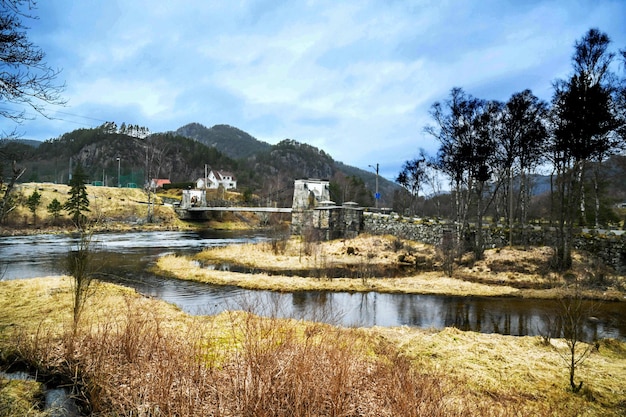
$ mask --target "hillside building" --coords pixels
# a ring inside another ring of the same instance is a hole
[[[235,177],[232,173],[225,171],[212,170],[208,172],[207,176],[203,178],[199,178],[196,182],[196,188],[201,189],[218,189],[221,184],[225,190],[236,189],[237,187],[237,181]]]

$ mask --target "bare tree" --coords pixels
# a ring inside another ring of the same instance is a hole
[[[423,186],[426,180],[427,157],[424,150],[420,148],[420,153],[419,157],[405,161],[400,172],[396,178],[396,182],[405,188],[411,197],[411,203],[409,209],[410,213],[414,215],[417,214],[417,202],[419,197],[419,193]]]
[[[455,198],[455,220],[457,227],[457,240],[463,241],[468,228],[468,217],[474,179],[469,170],[468,157],[474,150],[475,132],[474,128],[476,120],[484,103],[480,100],[469,95],[461,88],[456,87],[451,90],[449,98],[444,103],[436,102],[431,106],[431,116],[436,124],[425,127],[425,131],[430,134],[439,141],[440,145],[436,160],[436,167],[449,178]]]
[[[96,263],[93,259],[94,253],[94,249],[92,246],[92,232],[86,229],[80,229],[75,247],[71,248],[67,257],[67,271],[71,278],[73,299],[72,312],[72,332],[70,342],[68,346],[69,352],[73,353],[73,345],[82,313],[87,300],[93,291],[92,283],[95,276],[93,269]]]
[[[476,208],[477,230],[471,245],[477,259],[481,258],[484,250],[482,228],[483,217],[490,203],[488,197],[488,183],[493,176],[492,168],[496,154],[496,143],[495,139],[500,115],[501,103],[489,102],[471,96],[459,88],[452,88],[449,99],[442,104],[438,102],[431,107],[431,115],[435,121],[435,125],[426,127],[426,131],[440,142],[436,165],[438,169],[450,178],[455,198],[457,233],[457,241],[462,242],[467,240],[469,228],[469,210],[473,204]]]
[[[609,68],[614,56],[607,48],[610,43],[609,37],[597,29],[591,29],[575,46],[573,58],[574,74],[566,81],[561,80],[555,84],[555,93],[553,99],[553,137],[550,154],[557,177],[556,207],[554,211],[557,215],[557,242],[555,250],[555,267],[563,271],[571,266],[571,251],[574,222],[581,224],[585,221],[585,195],[584,180],[587,167],[590,161],[600,162],[616,149],[615,134],[620,128],[612,93],[614,89],[614,77]],[[598,189],[597,184],[594,188],[596,195],[596,206],[599,206],[597,197]]]
[[[166,137],[162,137],[158,135],[154,135],[145,139],[145,166],[144,168],[146,177],[145,180],[145,188],[148,195],[148,201],[147,222],[152,224],[154,213],[154,202],[156,191],[156,184],[152,183],[153,179],[158,179],[163,165],[169,149],[169,145]]]
[[[12,211],[16,207],[12,202],[11,194],[16,183],[19,179],[25,172],[25,168],[19,167],[17,166],[17,162],[13,160],[12,165],[12,170],[10,179],[8,183],[4,187],[4,182],[2,177],[0,174],[0,189],[4,188],[4,193],[2,198],[0,201],[0,222],[4,222],[8,213]]]
[[[562,327],[562,332],[567,348],[567,353],[561,355],[568,367],[569,371],[569,380],[570,386],[573,392],[578,392],[582,387],[583,383],[582,379],[577,385],[575,377],[576,371],[589,356],[592,351],[593,345],[589,343],[584,343],[585,336],[584,325],[588,317],[592,316],[592,309],[584,300],[580,284],[577,279],[573,291],[567,294],[559,299],[560,306],[559,317]]]
[[[23,19],[37,19],[32,13],[37,3],[33,0],[0,0],[0,66],[0,103],[4,104],[0,110],[0,116],[14,121],[18,123],[28,118],[27,109],[33,110],[40,115],[46,116],[45,109],[46,105],[51,104],[61,105],[65,103],[61,96],[64,86],[56,83],[60,70],[51,68],[46,62],[44,52],[29,40],[27,34],[28,27],[23,23]]]
[[[37,19],[31,14],[37,3],[33,0],[0,0],[0,117],[8,119],[18,124],[28,118],[27,109],[33,110],[37,113],[46,116],[45,109],[47,104],[61,105],[66,102],[60,96],[65,86],[55,83],[61,70],[53,69],[44,61],[45,55],[42,50],[32,43],[27,36],[27,27],[23,24],[23,19]],[[0,221],[4,220],[5,216],[12,208],[10,207],[11,193],[16,182],[23,174],[25,170],[19,167],[14,159],[12,166],[11,177],[4,191],[3,197],[0,201]],[[14,128],[11,132],[0,132],[3,137],[18,137],[17,132]]]
[[[547,136],[547,130],[545,126],[545,122],[547,115],[547,104],[535,97],[529,89],[522,92],[513,94],[504,107],[499,142],[500,161],[507,181],[506,194],[508,202],[508,208],[507,215],[510,232],[509,237],[509,245],[512,245],[513,236],[514,212],[514,177],[519,176],[519,220],[523,235],[530,199],[530,191],[529,178],[533,168],[540,163],[543,153],[543,144]]]

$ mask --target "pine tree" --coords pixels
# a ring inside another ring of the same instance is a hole
[[[53,218],[53,222],[56,224],[63,208],[63,207],[59,201],[55,198],[48,204],[47,209],[49,213]]]
[[[29,209],[33,215],[33,223],[36,224],[37,220],[36,211],[39,206],[41,203],[41,195],[35,190],[28,198],[26,202],[26,205]]]
[[[85,224],[87,219],[83,212],[89,212],[89,202],[85,184],[85,180],[86,176],[79,161],[74,171],[72,178],[69,183],[70,187],[69,193],[70,197],[66,202],[63,207],[72,217],[73,220],[78,229],[82,229]]]

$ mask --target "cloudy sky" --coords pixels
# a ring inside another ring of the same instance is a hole
[[[393,180],[405,160],[415,157],[421,147],[434,154],[438,145],[422,131],[429,122],[429,107],[436,101],[445,99],[452,87],[459,86],[476,97],[506,101],[512,94],[528,88],[541,98],[550,99],[552,81],[570,74],[573,44],[594,26],[610,35],[615,49],[626,47],[626,0],[476,0],[355,0],[351,1],[327,0],[185,0],[39,0],[39,20],[29,22],[31,39],[46,52],[49,66],[62,69],[61,80],[66,83],[67,106],[48,108],[52,121],[39,117],[18,127],[25,138],[45,140],[79,128],[95,127],[106,121],[124,122],[148,127],[153,132],[171,131],[193,121],[204,125],[229,124],[272,144],[288,137],[323,149],[335,159],[365,169],[378,163],[382,175]]]

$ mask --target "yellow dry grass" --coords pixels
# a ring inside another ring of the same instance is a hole
[[[72,323],[72,282],[70,277],[64,276],[54,276],[41,278],[0,282],[0,331],[3,337],[24,329],[32,330],[43,327],[49,334],[58,335],[66,331]],[[133,290],[117,285],[94,281],[92,285],[93,296],[89,298],[81,318],[81,323],[89,323],[102,320],[110,320],[124,313],[129,297],[136,301],[136,305],[150,306],[149,310],[167,315],[169,319],[168,326],[174,327],[188,318],[177,307],[163,302],[156,302],[140,295]]]
[[[424,273],[414,277],[394,278],[370,278],[366,279],[344,278],[309,278],[293,276],[275,275],[269,275],[265,273],[242,273],[202,268],[199,263],[189,258],[175,255],[166,255],[157,260],[156,271],[179,279],[196,281],[220,285],[232,285],[250,289],[272,290],[285,292],[308,290],[343,291],[365,292],[370,291],[393,293],[442,294],[465,296],[472,295],[495,296],[515,295],[519,290],[504,286],[492,286],[483,284],[468,282],[446,277],[437,272]]]
[[[610,340],[603,341],[577,370],[576,379],[584,381],[584,388],[580,395],[573,395],[568,389],[568,384],[567,349],[563,339],[553,339],[546,346],[539,337],[518,337],[470,332],[449,328],[439,331],[420,330],[409,328],[377,328],[373,331],[387,338],[389,342],[399,347],[417,362],[433,366],[447,374],[463,377],[470,381],[472,390],[492,398],[507,398],[513,393],[540,407],[548,405],[568,404],[568,408],[579,410],[580,415],[622,415],[626,410],[626,387],[622,382],[626,376],[626,343]]]
[[[293,237],[287,240],[285,249],[276,255],[273,251],[270,243],[249,244],[210,248],[197,255],[196,259],[203,261],[213,261],[226,262],[245,266],[262,268],[269,266],[276,270],[291,270],[326,267],[332,265],[358,265],[366,263],[370,265],[393,265],[397,263],[399,254],[392,250],[395,238],[391,236],[380,236],[360,235],[352,239],[341,239],[325,242],[317,242],[311,245],[308,255],[306,252],[305,243],[298,237]],[[413,252],[429,256],[434,256],[434,250],[429,245],[414,242],[410,243]]]
[[[38,403],[43,396],[43,384],[32,380],[11,380],[0,377],[0,417],[11,417],[15,416],[28,417],[46,417],[50,414],[41,410]]]
[[[159,260],[157,264],[158,271],[180,279],[195,280],[216,284],[235,285],[247,288],[283,291],[308,290],[399,292],[419,294],[442,294],[464,296],[512,296],[528,298],[553,298],[561,296],[566,281],[562,276],[550,271],[549,264],[552,253],[550,248],[544,247],[524,249],[507,248],[486,250],[484,260],[458,266],[451,278],[444,274],[437,260],[435,250],[432,246],[421,243],[398,239],[392,236],[359,235],[355,238],[313,243],[309,246],[298,237],[287,239],[284,250],[274,251],[272,242],[209,248],[191,258],[168,256]],[[407,260],[420,263],[428,266],[410,275],[393,278],[385,275],[385,268],[393,269],[405,265]],[[625,295],[620,289],[610,288],[607,290],[591,289],[585,290],[585,297],[622,300]],[[202,264],[229,264],[268,272],[247,274],[201,268]],[[583,277],[590,273],[586,259],[576,252],[574,259],[573,274]],[[362,279],[332,277],[333,268],[351,268],[356,271],[364,271]],[[287,275],[300,270],[316,271],[310,275],[322,278],[306,278]],[[624,278],[615,277],[616,282]]]
[[[85,213],[89,220],[96,223],[96,229],[111,229],[120,230],[132,228],[136,220],[146,218],[148,208],[147,203],[148,197],[145,191],[141,189],[106,187],[99,187],[87,185],[86,189],[90,203],[89,212]],[[40,183],[26,183],[17,185],[15,192],[18,202],[23,202],[9,215],[9,223],[20,227],[22,233],[28,230],[24,227],[38,227],[37,232],[41,232],[40,228],[58,229],[66,223],[68,218],[66,212],[62,210],[59,225],[55,225],[51,216],[47,209],[48,205],[55,199],[63,204],[68,200],[70,187],[64,184]],[[183,227],[183,223],[179,220],[172,208],[162,205],[160,198],[157,194],[154,198],[154,217],[159,219],[160,225]],[[24,203],[28,197],[32,195],[35,190],[41,195],[40,204],[36,211],[36,224],[31,213]],[[158,225],[148,225],[154,227]]]
[[[388,345],[396,349],[419,369],[432,371],[461,382],[464,386],[450,397],[448,401],[464,401],[468,398],[455,399],[453,395],[472,396],[472,401],[496,404],[501,400],[508,404],[507,415],[517,415],[514,409],[545,415],[545,409],[553,410],[553,415],[619,416],[626,412],[626,387],[623,383],[626,379],[626,343],[610,340],[604,340],[577,372],[577,377],[586,382],[583,392],[577,395],[568,390],[567,367],[559,352],[563,353],[565,348],[562,340],[554,339],[546,346],[538,337],[519,337],[466,332],[451,328],[438,331],[402,327],[396,328],[338,329],[328,325],[312,326],[306,323],[289,320],[274,319],[267,331],[280,332],[283,327],[302,326],[303,341],[325,332],[341,331],[346,339],[346,349],[354,348],[354,355],[362,355],[364,351],[376,359]],[[160,331],[176,339],[186,337],[192,327],[200,322],[209,323],[210,340],[222,339],[224,344],[236,345],[242,335],[232,330],[243,327],[232,324],[250,319],[244,314],[227,312],[214,317],[191,317],[165,302],[143,297],[131,290],[111,284],[98,284],[95,295],[89,299],[83,318],[83,331],[93,331],[101,326],[124,320],[132,303],[134,321],[150,317],[158,317]],[[0,352],[12,349],[13,336],[17,333],[33,335],[41,330],[62,332],[69,322],[71,297],[69,279],[65,277],[49,277],[38,279],[0,282]]]

